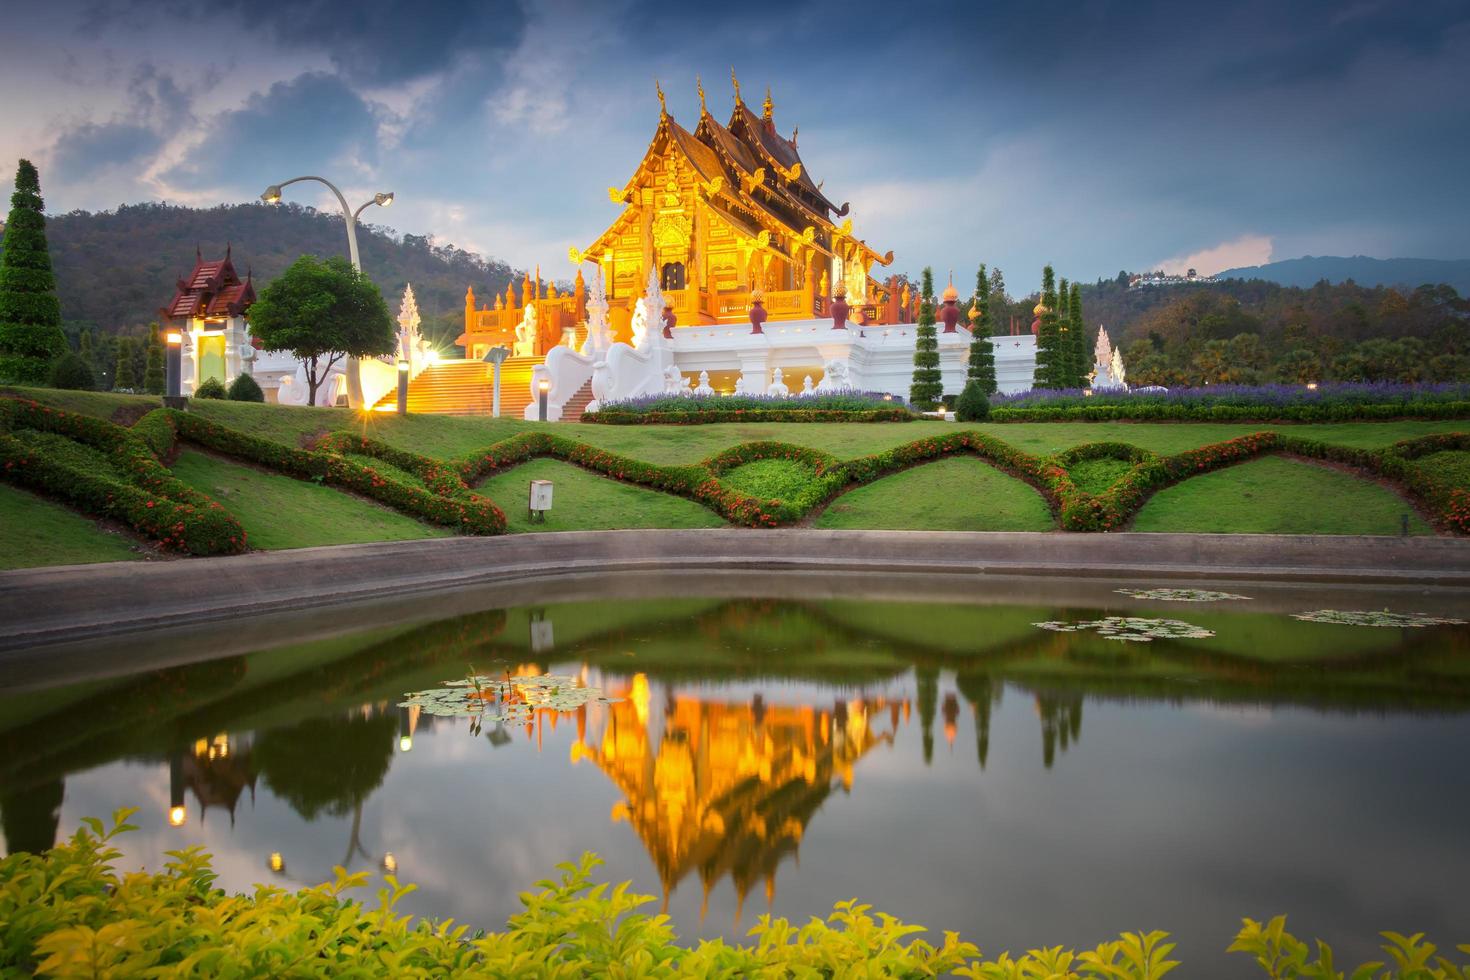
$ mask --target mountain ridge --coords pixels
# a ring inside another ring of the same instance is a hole
[[[1310,287],[1323,280],[1338,283],[1350,280],[1365,286],[1407,286],[1411,288],[1426,284],[1449,284],[1463,296],[1470,292],[1470,259],[1445,260],[1441,259],[1397,258],[1382,259],[1368,256],[1308,256],[1274,261],[1262,265],[1232,268],[1216,274],[1221,279],[1259,279],[1287,286]]]

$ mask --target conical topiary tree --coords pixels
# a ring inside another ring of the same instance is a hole
[[[1062,387],[1060,382],[1069,356],[1059,346],[1061,336],[1058,328],[1056,283],[1053,268],[1048,264],[1044,269],[1040,305],[1036,360],[1033,385],[1037,388],[1051,389]]]
[[[136,378],[133,365],[133,357],[134,343],[131,337],[119,337],[117,343],[117,359],[113,385],[114,390],[123,390],[130,391],[136,389]]]
[[[0,260],[0,383],[45,384],[51,361],[70,350],[61,328],[60,311],[45,233],[45,221],[37,169],[27,160],[20,160]]]
[[[990,338],[993,329],[989,311],[989,282],[986,266],[982,263],[978,270],[976,288],[972,305],[971,329],[972,334],[967,371],[967,384],[974,381],[987,396],[996,393],[997,385],[994,348]]]
[[[921,304],[916,334],[913,376],[910,393],[910,403],[916,410],[925,411],[934,409],[943,396],[943,387],[940,369],[933,297],[933,278],[931,268],[927,267],[923,270]]]
[[[1088,333],[1083,317],[1080,284],[1073,282],[1068,307],[1070,322],[1069,336],[1072,347],[1072,354],[1071,358],[1075,374],[1075,382],[1072,386],[1081,388],[1088,386],[1091,367],[1090,346],[1088,342]]]
[[[1058,282],[1056,311],[1058,338],[1057,348],[1059,352],[1056,382],[1052,387],[1061,388],[1074,387],[1076,368],[1073,362],[1073,348],[1070,327],[1070,299],[1069,280],[1063,276]]]
[[[163,395],[165,382],[164,361],[164,350],[160,337],[159,325],[155,322],[150,327],[150,335],[147,343],[146,356],[146,365],[143,381],[143,389],[147,394]]]

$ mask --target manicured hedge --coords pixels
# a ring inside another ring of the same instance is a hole
[[[1292,405],[1276,406],[1214,405],[1183,405],[1159,402],[1142,402],[1128,405],[1105,405],[1013,407],[992,406],[988,421],[999,423],[1069,421],[1103,422],[1110,421],[1255,422],[1297,422],[1385,421],[1411,419],[1470,419],[1470,402],[1452,402],[1358,405]]]
[[[250,461],[277,471],[359,493],[409,515],[470,534],[489,535],[505,533],[505,516],[491,500],[469,492],[462,484],[448,492],[435,493],[391,479],[350,456],[337,453],[297,449],[234,430],[186,412],[163,408],[180,438],[230,456]],[[364,439],[354,452],[357,457],[382,452],[385,460],[405,469],[429,463]]]
[[[0,475],[10,481],[67,502],[94,516],[116,519],[171,549],[197,555],[234,553],[246,550],[246,535],[238,521],[211,498],[176,479],[159,463],[147,442],[139,436],[107,421],[50,408],[31,401],[0,399]],[[72,466],[38,452],[7,433],[18,428],[59,434],[107,454],[114,473],[99,472]]]

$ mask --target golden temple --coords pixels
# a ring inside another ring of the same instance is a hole
[[[798,151],[796,130],[787,138],[777,133],[769,90],[759,113],[744,102],[732,70],[735,109],[723,125],[709,112],[702,83],[698,84],[700,115],[692,132],[669,114],[661,87],[659,124],[638,167],[623,186],[608,188],[609,199],[625,207],[612,224],[585,249],[570,249],[570,258],[579,268],[574,289],[561,295],[526,276],[518,298],[513,288],[478,306],[472,290],[466,296],[465,331],[457,341],[472,360],[494,344],[506,343],[530,304],[536,306],[537,356],[560,343],[575,342],[586,317],[586,284],[579,265],[585,261],[598,263],[604,280],[614,341],[630,340],[633,303],[644,294],[650,271],[656,270],[660,287],[680,326],[745,321],[754,292],[759,289],[770,320],[804,320],[828,314],[832,295],[843,291],[855,324],[899,323],[912,319],[911,298],[894,276],[881,283],[870,275],[875,265],[889,266],[894,255],[879,252],[854,233],[848,204],[834,205],[804,164]]]

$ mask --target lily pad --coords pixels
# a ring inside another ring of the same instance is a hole
[[[1298,614],[1293,614],[1292,618],[1303,621],[1344,625],[1402,628],[1421,628],[1448,625],[1464,625],[1467,620],[1414,614],[1403,614],[1386,611],[1347,611],[1325,609]]]
[[[1186,602],[1211,602],[1233,600],[1246,600],[1252,597],[1224,592],[1204,590],[1161,588],[1144,590],[1123,588],[1114,591],[1137,599]]]
[[[546,709],[569,713],[589,703],[611,703],[617,699],[604,697],[600,689],[583,685],[578,677],[559,675],[544,675],[523,677],[471,675],[467,678],[445,681],[443,687],[408,693],[399,707],[417,707],[431,715],[454,717],[474,717],[482,721],[501,722],[525,722],[538,710]]]
[[[1105,639],[1129,642],[1149,642],[1155,639],[1201,639],[1215,636],[1213,631],[1177,620],[1134,617],[1107,617],[1099,620],[1071,623],[1051,621],[1032,624],[1040,628],[1057,632],[1073,632],[1094,631]]]

